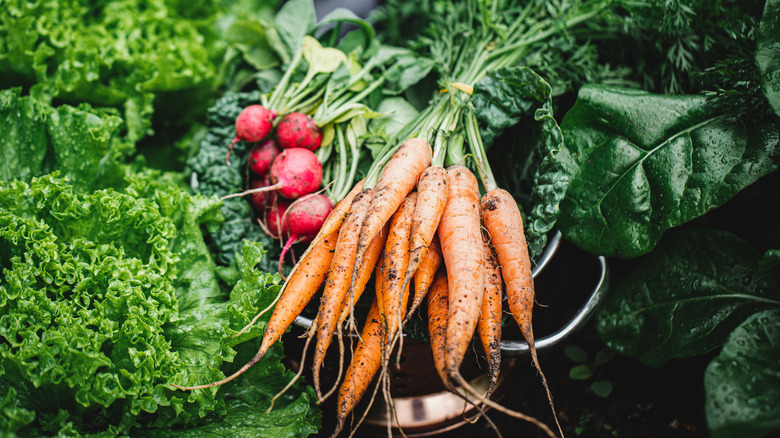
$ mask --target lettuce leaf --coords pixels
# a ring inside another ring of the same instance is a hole
[[[301,437],[313,432],[320,421],[318,411],[311,409],[311,394],[295,387],[270,416],[263,415],[272,395],[282,388],[291,377],[281,364],[280,346],[248,375],[222,388],[185,392],[176,390],[169,384],[194,385],[219,380],[244,362],[237,352],[255,351],[264,325],[263,320],[240,337],[232,337],[262,308],[272,302],[279,289],[279,277],[255,269],[265,255],[261,244],[246,241],[237,266],[240,280],[231,291],[221,284],[200,228],[222,221],[219,198],[187,194],[178,176],[149,170],[130,176],[125,190],[104,189],[85,194],[78,191],[57,173],[25,181],[0,182],[0,350],[0,387],[6,395],[0,402],[0,432],[23,435],[114,436],[143,430],[154,436],[196,434],[195,430],[218,430],[240,417],[246,432],[258,434],[271,423]],[[247,383],[251,376],[263,375],[261,389]],[[247,416],[244,411],[251,408],[256,413]]]
[[[16,179],[29,182],[32,177],[43,175],[57,169],[63,177],[67,177],[76,190],[89,191],[99,188],[124,186],[125,163],[135,151],[133,145],[122,140],[118,134],[122,122],[120,118],[108,112],[97,110],[86,104],[77,106],[62,105],[57,108],[39,102],[29,96],[22,96],[22,91],[19,87],[0,91],[0,129],[4,134],[0,140],[2,161],[0,168],[0,180],[10,181]]]

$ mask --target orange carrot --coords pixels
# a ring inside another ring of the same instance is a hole
[[[448,168],[450,191],[438,231],[438,235],[447,272],[449,288],[449,307],[447,333],[446,371],[450,376],[459,375],[460,365],[472,339],[479,316],[484,286],[485,267],[482,247],[478,184],[475,177],[465,166],[453,165]]]
[[[446,333],[448,316],[448,291],[447,274],[442,270],[437,273],[427,293],[428,323],[428,327],[435,368],[445,386],[450,387],[449,378],[446,371],[445,359],[446,355]]]
[[[318,396],[322,397],[319,384],[319,372],[327,350],[331,342],[344,303],[350,288],[350,281],[355,259],[356,244],[361,224],[365,217],[371,197],[371,189],[365,189],[356,195],[340,229],[339,234],[317,316],[319,324],[313,362],[313,383]]]
[[[535,294],[530,259],[526,242],[521,214],[515,200],[505,189],[493,189],[482,198],[482,216],[486,230],[490,236],[506,287],[509,308],[523,335],[528,344],[532,359],[534,365],[541,376],[556,423],[561,431],[555,411],[551,393],[539,363],[534,343],[534,337],[532,327],[532,314]]]
[[[442,167],[438,166],[430,166],[421,175],[417,185],[418,199],[415,207],[409,243],[409,264],[403,275],[404,286],[409,283],[420,265],[436,233],[449,193],[447,170]],[[425,296],[416,291],[416,296],[421,295],[420,300]]]
[[[382,254],[388,233],[387,231],[389,224],[387,224],[381,233],[374,237],[366,253],[366,260],[357,281],[354,291],[354,296],[347,297],[341,311],[341,315],[338,320],[337,329],[340,350],[339,371],[336,381],[336,385],[321,397],[322,400],[327,399],[337,387],[340,380],[343,369],[343,353],[342,330],[343,324],[346,319],[352,315],[354,306],[360,298],[375,268],[378,268],[377,262]],[[351,324],[355,321],[351,318],[350,322]],[[356,328],[356,325],[351,326]]]
[[[418,179],[431,162],[431,147],[425,140],[418,138],[412,138],[405,142],[388,161],[374,189],[370,207],[365,221],[361,227],[357,253],[352,282],[354,284],[363,261],[364,255],[368,244],[395,212],[409,193],[415,188]]]
[[[429,288],[434,280],[434,276],[441,265],[443,261],[438,237],[435,234],[428,248],[413,276],[414,284],[414,295],[412,303],[403,324],[405,325],[425,298]]]
[[[339,322],[339,324],[343,323],[352,312],[352,308],[362,295],[363,292],[374,271],[383,252],[388,235],[389,222],[378,235],[371,242],[366,252],[364,264],[358,277],[355,287],[353,296],[349,296],[346,304],[343,308]]]
[[[208,384],[190,387],[177,387],[184,390],[199,389],[225,384],[242,374],[261,359],[268,350],[282,335],[302,311],[323,283],[328,272],[339,235],[338,230],[315,244],[310,245],[300,262],[296,265],[282,288],[280,297],[266,326],[261,345],[256,355],[239,370],[222,380]]]
[[[495,388],[500,371],[501,355],[500,344],[502,333],[502,293],[503,285],[500,268],[491,247],[488,242],[484,242],[483,246],[486,262],[486,273],[484,289],[482,300],[480,317],[477,323],[477,332],[484,350],[487,356],[489,384],[484,398],[490,398]]]
[[[411,192],[404,200],[390,220],[389,232],[384,252],[382,270],[382,287],[377,289],[377,298],[380,317],[385,325],[386,333],[385,343],[389,346],[399,326],[402,309],[406,311],[406,305],[401,306],[402,295],[408,295],[408,286],[404,289],[405,285],[401,283],[401,277],[407,266],[409,258],[409,240],[414,210],[418,192]]]
[[[361,334],[361,338],[354,353],[338,394],[337,409],[337,423],[335,432],[332,436],[337,436],[342,429],[346,418],[360,400],[380,367],[382,359],[383,333],[376,299],[374,299]]]

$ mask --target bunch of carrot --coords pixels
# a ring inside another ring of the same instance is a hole
[[[545,424],[523,414],[507,410],[489,399],[497,380],[501,357],[500,350],[503,291],[507,293],[509,308],[531,349],[533,361],[539,371],[531,322],[534,294],[533,280],[520,211],[510,193],[496,187],[489,172],[480,171],[487,193],[481,197],[478,180],[466,166],[459,164],[444,167],[444,148],[432,149],[428,142],[414,136],[392,149],[389,158],[375,166],[382,171],[356,184],[349,194],[337,204],[283,285],[256,356],[237,372],[221,381],[188,389],[209,387],[230,381],[257,362],[289,327],[319,290],[323,290],[319,310],[308,334],[310,340],[316,336],[313,364],[313,382],[320,401],[329,397],[320,390],[320,369],[334,335],[351,319],[352,309],[374,275],[375,296],[351,361],[339,388],[337,407],[338,433],[380,369],[385,373],[391,352],[401,335],[404,324],[426,298],[432,350],[437,370],[447,388],[465,397],[464,390],[489,406],[535,423],[551,436],[555,436]],[[460,365],[476,331],[487,355],[490,383],[487,394],[478,394],[460,374]],[[486,164],[477,157],[478,168],[484,170]]]

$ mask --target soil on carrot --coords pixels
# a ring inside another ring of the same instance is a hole
[[[597,335],[593,319],[588,324],[554,349],[540,354],[540,361],[551,388],[559,420],[567,437],[651,437],[686,438],[707,436],[704,408],[703,372],[713,355],[670,362],[659,368],[648,367],[629,357],[610,352]],[[538,306],[535,310],[535,332],[537,339],[554,332],[572,317],[589,295],[600,274],[595,256],[583,252],[564,240],[551,263],[536,280]],[[554,421],[540,380],[528,356],[517,358],[517,364],[510,372],[501,403],[507,407],[535,417],[554,428]],[[543,437],[544,433],[533,425],[490,410],[489,415],[504,436]],[[496,435],[486,420],[482,419],[474,424],[466,424],[455,429],[434,435],[446,438],[482,438]],[[323,406],[322,428],[318,437],[329,437],[335,423],[335,415],[327,401]],[[355,436],[386,436],[386,431],[362,427]],[[288,358],[300,357],[300,350],[292,351],[294,342],[285,341]],[[620,272],[622,261],[610,261],[610,270],[614,273]],[[505,338],[522,339],[508,327]],[[593,375],[588,376],[587,363]]]

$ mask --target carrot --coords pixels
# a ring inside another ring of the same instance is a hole
[[[502,291],[503,285],[500,268],[492,249],[488,242],[484,242],[483,247],[485,252],[486,268],[486,275],[480,317],[477,323],[477,332],[485,353],[487,355],[489,384],[484,398],[490,398],[495,388],[500,371],[501,355],[500,344],[502,333]]]
[[[415,207],[409,242],[409,264],[403,275],[404,288],[409,283],[423,260],[436,233],[449,193],[447,170],[442,167],[438,166],[430,166],[421,175],[417,185],[418,199]],[[426,295],[416,290],[415,295],[421,300]]]
[[[331,342],[344,303],[350,288],[350,280],[355,259],[356,244],[361,224],[365,217],[371,197],[371,189],[365,189],[356,195],[340,229],[339,235],[322,296],[317,316],[319,323],[313,361],[313,381],[318,397],[322,397],[319,384],[319,373],[327,350]]]
[[[431,147],[425,140],[418,138],[411,138],[401,145],[385,166],[373,192],[371,203],[366,219],[361,228],[357,249],[357,253],[352,282],[354,284],[363,261],[364,255],[368,244],[395,212],[409,193],[415,188],[418,179],[431,162]]]
[[[339,233],[338,230],[315,244],[310,245],[303,257],[294,268],[284,285],[269,321],[266,326],[261,345],[256,355],[240,369],[233,374],[219,381],[192,387],[176,387],[183,390],[201,389],[224,384],[236,378],[260,360],[268,350],[282,335],[302,311],[323,283],[328,272]],[[250,324],[254,323],[254,319]]]
[[[436,274],[443,261],[438,237],[435,234],[428,248],[413,276],[414,284],[414,295],[412,303],[403,324],[406,324],[425,298],[429,288],[434,280]]]
[[[448,305],[448,291],[447,274],[442,270],[437,273],[427,293],[428,323],[428,327],[435,368],[445,386],[450,387],[451,385],[446,370],[445,360],[446,354],[446,336]]]
[[[456,389],[452,384],[446,370],[446,359],[447,349],[446,336],[448,316],[449,289],[447,279],[447,273],[443,270],[437,272],[427,294],[428,322],[428,328],[434,363],[435,368],[446,388],[462,398],[469,404],[473,404],[494,430],[500,438],[501,433],[491,419],[487,416],[482,408]]]
[[[509,309],[529,347],[533,363],[540,375],[557,425],[563,436],[556,414],[551,393],[545,377],[541,369],[536,352],[532,327],[532,313],[535,293],[530,260],[523,227],[522,217],[516,202],[506,190],[496,188],[490,191],[482,198],[482,216],[486,230],[490,236],[506,287]]]
[[[337,436],[342,429],[346,418],[360,400],[380,367],[382,359],[383,333],[376,299],[374,299],[361,334],[361,339],[353,355],[352,359],[338,393],[337,410],[337,423],[333,437]]]
[[[389,346],[398,329],[401,319],[401,312],[406,310],[406,306],[401,304],[402,296],[406,295],[408,300],[408,286],[401,283],[401,277],[407,266],[409,259],[409,241],[413,215],[417,196],[417,192],[411,192],[404,200],[390,221],[389,231],[383,258],[381,288],[377,288],[377,298],[380,317],[384,324],[387,345]]]
[[[365,256],[365,260],[358,277],[354,290],[354,294],[349,297],[352,303],[347,302],[343,308],[339,322],[340,326],[352,312],[353,306],[360,298],[365,290],[366,285],[370,279],[376,267],[382,264],[378,262],[383,252],[388,235],[389,222],[378,235],[374,237],[367,250]]]
[[[340,351],[339,370],[335,386],[322,396],[322,400],[327,399],[337,387],[342,375],[343,367],[343,354],[342,327],[345,320],[352,315],[354,305],[360,298],[376,266],[378,273],[378,267],[377,262],[382,254],[388,233],[387,232],[388,224],[371,242],[366,253],[366,260],[357,281],[354,291],[354,295],[350,295],[342,307],[341,315],[338,320],[337,329]]]
[[[445,361],[447,374],[451,377],[459,373],[460,365],[472,338],[480,312],[480,306],[484,287],[485,267],[482,247],[478,184],[476,178],[466,167],[459,165],[448,166],[450,192],[438,230],[438,235],[447,272],[449,288],[449,302],[448,323],[446,336],[447,346]]]

